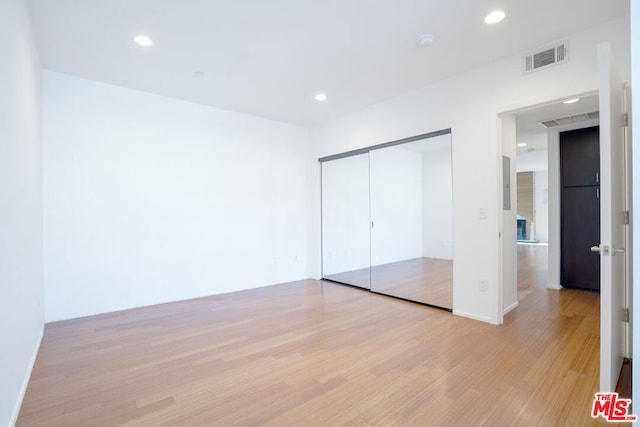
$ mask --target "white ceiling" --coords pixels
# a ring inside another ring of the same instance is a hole
[[[519,112],[515,115],[516,119],[517,137],[519,143],[522,142],[527,143],[530,149],[532,144],[536,140],[538,135],[542,134],[546,135],[547,131],[539,122],[556,119],[564,118],[581,114],[595,112],[599,111],[599,95],[596,93],[585,96],[580,96],[578,102],[567,104],[559,102],[553,104],[536,107]]]
[[[491,61],[535,48],[595,25],[629,14],[629,0],[232,0],[28,0],[43,68],[91,79],[305,126],[309,126]],[[497,8],[505,10],[508,17],[501,23],[491,27],[482,22],[486,13]],[[133,36],[142,32],[154,40],[154,47],[144,48],[133,44]],[[435,44],[430,47],[418,47],[416,38],[425,33],[435,34]],[[314,95],[322,90],[330,98],[324,103],[314,102]]]

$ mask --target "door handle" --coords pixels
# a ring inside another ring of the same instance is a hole
[[[612,257],[616,254],[620,254],[625,253],[625,248],[618,248],[606,246],[603,247],[602,253],[603,255],[608,256],[611,251]],[[591,252],[597,253],[601,254],[601,246],[593,246],[590,248]]]
[[[591,252],[597,253],[603,256],[609,256],[610,251],[610,247],[606,245],[596,245],[598,246],[593,246],[590,248]]]

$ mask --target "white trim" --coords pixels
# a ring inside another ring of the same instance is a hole
[[[29,365],[28,373],[26,374],[13,412],[9,426],[15,426],[19,415],[26,392],[37,357],[41,344],[43,338],[44,330],[44,324],[40,330],[36,345],[33,351]]]
[[[481,316],[456,310],[453,310],[453,314],[458,316],[467,318],[493,324],[499,324],[489,317],[485,316]]]
[[[557,290],[559,290],[563,289],[563,286],[559,284],[554,284],[548,283],[546,287],[548,289]]]
[[[517,301],[512,304],[504,309],[503,311],[503,315],[505,315],[519,306],[519,302]]]

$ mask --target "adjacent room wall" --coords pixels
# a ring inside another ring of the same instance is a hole
[[[535,238],[540,242],[548,243],[549,234],[549,199],[548,170],[539,170],[534,172],[534,183],[535,223]]]
[[[499,241],[501,245],[498,249],[501,254],[503,262],[499,274],[499,278],[502,282],[502,312],[498,314],[503,316],[518,306],[517,285],[517,268],[512,268],[517,265],[517,213],[518,209],[517,190],[517,172],[516,146],[517,136],[515,115],[505,115],[500,118],[500,132],[498,136],[502,149],[502,155],[509,160],[500,164],[501,173],[499,177],[500,187],[500,195],[509,195],[504,197],[509,197],[508,203],[502,203],[503,197],[498,197],[501,222],[499,234]],[[509,171],[505,170],[508,162]],[[504,181],[508,175],[508,182]],[[503,321],[500,316],[499,322]]]
[[[46,320],[52,321],[262,286],[307,278],[306,236],[308,129],[51,72],[44,71],[44,152],[44,200]]]
[[[43,332],[42,207],[41,140],[41,72],[27,10],[23,0],[7,0],[0,3],[0,287],[0,426],[13,425],[17,417]]]
[[[548,229],[549,234],[548,243],[548,279],[547,288],[559,290],[563,287],[560,282],[561,274],[561,251],[560,242],[561,222],[560,213],[561,209],[560,204],[561,197],[560,182],[560,153],[559,130],[556,128],[548,130],[548,186],[549,190],[548,195],[549,208]]]
[[[501,147],[498,142],[498,114],[559,99],[579,93],[586,93],[597,89],[597,44],[603,41],[610,41],[625,79],[629,79],[629,19],[620,19],[568,37],[570,45],[570,59],[567,63],[525,75],[522,72],[522,57],[517,55],[441,81],[333,120],[313,130],[313,159],[324,156],[447,128],[452,128],[453,166],[454,244],[454,313],[488,322],[500,323],[502,315],[500,300],[499,232],[501,225],[498,209],[501,205],[499,197]],[[319,237],[317,233],[310,240],[310,252],[313,258],[318,259]],[[483,278],[489,279],[487,292],[480,291],[479,281]],[[486,219],[481,219],[480,210],[487,210]],[[319,262],[314,269],[316,276],[319,269]],[[314,189],[320,188],[316,178]]]

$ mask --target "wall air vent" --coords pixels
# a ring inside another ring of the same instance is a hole
[[[528,73],[557,64],[567,62],[568,60],[568,41],[564,41],[550,46],[527,53],[523,57],[524,73]]]
[[[554,127],[578,123],[586,121],[595,120],[599,119],[599,111],[581,114],[555,119],[546,120],[538,122],[539,124],[548,129]]]

